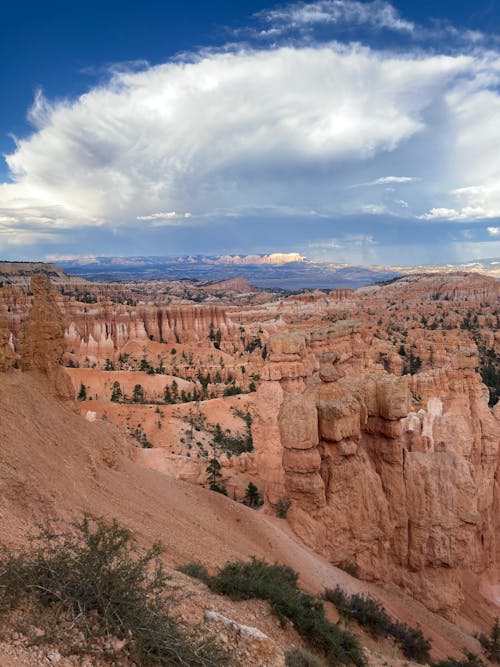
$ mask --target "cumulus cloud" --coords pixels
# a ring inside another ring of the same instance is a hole
[[[487,228],[487,231],[490,236],[500,236],[500,227],[493,227],[493,226]]]
[[[405,58],[378,54],[363,48],[317,47],[212,54],[191,62],[169,63],[140,71],[115,73],[109,82],[72,101],[51,102],[38,93],[29,116],[36,128],[32,136],[19,140],[15,152],[6,157],[14,184],[2,184],[0,214],[51,226],[120,225],[152,221],[150,210],[168,211],[154,219],[170,220],[170,211],[190,211],[194,219],[220,209],[234,215],[241,209],[278,205],[285,199],[289,208],[313,209],[318,203],[330,211],[343,210],[343,203],[336,204],[316,176],[317,170],[333,169],[344,162],[362,162],[392,151],[425,129],[425,109],[444,94],[456,76],[468,73],[470,58],[432,57]],[[361,210],[357,201],[351,210]],[[293,180],[302,184],[295,190]]]
[[[18,140],[14,151],[6,157],[11,182],[0,184],[0,250],[6,239],[55,240],[73,230],[89,227],[115,232],[211,224],[219,220],[249,225],[256,219],[283,221],[300,219],[335,220],[346,216],[395,217],[426,221],[465,221],[500,216],[500,166],[496,148],[500,142],[500,54],[478,50],[442,56],[436,51],[380,51],[356,44],[298,44],[269,48],[233,48],[196,54],[141,69],[115,68],[108,79],[76,99],[51,101],[38,91],[29,114],[34,133]],[[411,34],[414,28],[389,3],[322,0],[311,3],[296,3],[261,14],[270,31],[282,25],[361,24]],[[396,198],[404,186],[404,199]]]
[[[440,219],[445,219],[457,221],[469,221],[494,218],[500,218],[500,182],[496,182],[484,185],[463,187],[455,189],[450,193],[450,197],[462,205],[455,208],[436,207],[425,213],[420,217],[425,220]],[[482,168],[478,166],[479,172]]]

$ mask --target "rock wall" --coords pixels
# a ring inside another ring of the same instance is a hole
[[[31,289],[33,296],[31,309],[21,334],[21,366],[23,371],[37,371],[48,377],[50,386],[62,398],[69,399],[73,397],[73,391],[70,379],[61,366],[63,355],[65,350],[64,327],[64,322],[62,314],[56,300],[56,294],[48,278],[44,275],[34,275],[31,279]]]
[[[123,346],[130,340],[146,341],[150,339],[171,344],[182,343],[199,343],[209,345],[208,335],[220,331],[222,343],[220,348],[224,349],[224,342],[230,339],[229,333],[234,327],[227,315],[225,309],[219,306],[201,306],[183,305],[166,307],[146,306],[130,306],[118,304],[83,304],[74,301],[64,304],[66,326],[65,336],[68,352],[77,355],[80,359],[86,357],[93,361],[103,361],[108,358],[113,360]]]
[[[15,356],[11,341],[11,335],[6,323],[5,320],[0,319],[0,372],[5,372],[11,368],[13,364]]]
[[[460,570],[464,567],[479,573],[495,566],[498,528],[498,488],[494,485],[499,463],[500,422],[487,405],[487,392],[475,370],[478,361],[474,350],[461,348],[443,355],[443,367],[412,376],[391,375],[380,368],[354,324],[344,322],[326,329],[272,335],[269,341],[270,355],[256,399],[253,437],[259,469],[263,471],[266,501],[272,507],[282,495],[292,500],[287,519],[296,533],[310,546],[336,564],[355,564],[362,578],[394,583],[405,589],[433,610],[453,616],[462,601]]]

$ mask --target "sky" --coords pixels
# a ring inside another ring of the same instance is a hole
[[[63,257],[298,252],[314,259],[359,264],[425,264],[500,257],[500,0],[456,1],[313,0],[306,2],[184,2],[109,0],[69,3],[65,0],[3,0],[0,27],[0,259],[55,259]]]

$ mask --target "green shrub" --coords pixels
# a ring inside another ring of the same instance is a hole
[[[491,631],[489,636],[482,634],[478,635],[477,638],[481,644],[486,655],[489,660],[496,663],[500,663],[500,619],[497,617]]]
[[[359,576],[359,570],[358,566],[355,562],[349,561],[345,561],[340,564],[340,568],[346,572],[353,577],[358,578]]]
[[[289,509],[291,505],[291,502],[289,498],[285,496],[281,496],[278,500],[276,504],[276,515],[280,518],[285,519],[287,515]]]
[[[321,658],[307,650],[302,648],[294,648],[285,652],[286,667],[325,667],[325,662]]]
[[[202,580],[215,592],[229,597],[234,600],[242,600],[255,598],[269,601],[272,609],[284,626],[288,620],[292,622],[296,630],[312,647],[324,655],[329,665],[353,664],[359,667],[366,665],[362,649],[357,639],[351,634],[342,630],[326,618],[321,600],[301,590],[297,585],[298,577],[297,573],[287,566],[278,564],[270,565],[263,561],[254,558],[248,562],[238,561],[230,562],[220,569],[216,575],[207,578],[206,570],[201,570]],[[196,572],[191,563],[191,571]]]
[[[437,662],[431,662],[432,667],[486,667],[484,662],[477,655],[473,653],[468,651],[464,651],[465,657],[463,660],[458,660],[451,658]]]
[[[177,570],[189,576],[200,580],[208,585],[210,580],[210,576],[205,566],[198,562],[193,562],[185,565],[179,566],[178,565]]]
[[[159,557],[163,549],[157,544],[147,551],[139,550],[130,532],[114,521],[86,518],[74,523],[64,532],[55,532],[49,528],[44,528],[31,540],[28,548],[16,555],[5,549],[0,557],[0,611],[5,614],[11,609],[29,602],[54,614],[54,618],[70,619],[71,623],[83,632],[88,643],[112,636],[127,640],[127,649],[132,659],[142,666],[165,665],[188,665],[200,667],[227,665],[227,656],[219,651],[211,641],[200,643],[191,638],[174,617],[167,612],[165,595],[166,575]],[[65,627],[56,625],[62,642]]]
[[[354,619],[361,625],[369,630],[374,637],[385,636],[392,636],[400,646],[402,651],[407,658],[422,663],[429,661],[431,644],[429,640],[425,638],[420,629],[415,629],[392,619],[386,612],[381,603],[370,597],[358,594],[348,595],[338,586],[334,589],[327,589],[324,596],[326,600],[332,602],[343,616]]]

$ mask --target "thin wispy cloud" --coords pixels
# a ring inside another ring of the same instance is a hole
[[[181,214],[174,211],[167,212],[158,212],[146,215],[140,215],[136,217],[137,220],[142,221],[170,220],[187,219],[191,217],[191,213],[188,212]]]
[[[392,185],[396,184],[398,185],[412,183],[417,182],[421,179],[415,177],[401,176],[383,176],[370,181],[361,183],[354,184],[354,185],[350,187],[366,187],[382,185]]]
[[[381,0],[375,0],[371,2],[361,2],[354,0],[319,0],[311,3],[299,2],[257,13],[257,17],[271,26],[268,30],[275,35],[280,32],[291,28],[306,29],[320,25],[361,25],[407,33],[412,33],[416,26],[410,21],[403,19],[395,8],[390,4]]]

